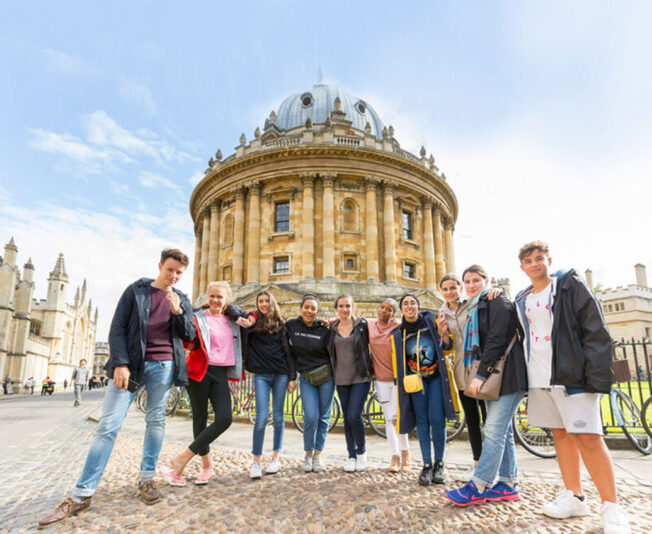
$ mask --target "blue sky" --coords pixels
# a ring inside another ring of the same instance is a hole
[[[652,133],[652,39],[648,26],[652,9],[646,2],[111,2],[1,2],[0,10],[0,242],[15,236],[21,266],[31,255],[36,266],[36,297],[44,297],[47,276],[60,252],[64,252],[73,288],[87,278],[89,295],[100,305],[100,336],[104,340],[117,297],[127,283],[141,275],[155,275],[156,254],[166,245],[177,245],[192,253],[194,243],[187,199],[217,147],[229,156],[243,131],[248,139],[288,94],[311,88],[321,67],[324,79],[371,103],[385,124],[392,124],[403,147],[416,153],[423,144],[445,173],[461,204],[455,239],[458,269],[472,262],[482,263],[493,276],[509,276],[516,288],[525,284],[514,256],[520,244],[536,237],[551,242],[555,266],[593,269],[595,280],[611,286],[633,283],[635,262],[652,265],[651,247],[644,229],[652,226],[649,204]],[[189,271],[179,287],[190,292],[192,276]]]

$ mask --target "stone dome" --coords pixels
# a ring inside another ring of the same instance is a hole
[[[334,100],[339,97],[342,104],[341,109],[346,115],[346,120],[352,121],[352,127],[359,130],[364,131],[367,123],[371,124],[371,132],[377,139],[382,139],[383,124],[373,107],[364,100],[348,94],[333,85],[315,84],[311,90],[295,93],[285,99],[279,107],[275,124],[280,130],[288,130],[299,127],[304,126],[309,117],[314,124],[323,124],[335,109]]]

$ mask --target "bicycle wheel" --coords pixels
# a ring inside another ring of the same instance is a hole
[[[458,437],[462,433],[464,429],[466,424],[464,412],[456,412],[456,419],[451,421],[447,421],[446,428],[446,443]]]
[[[626,394],[619,389],[613,388],[610,394],[610,399],[613,412],[617,423],[622,429],[624,434],[638,451],[645,455],[652,453],[652,439],[644,428],[640,411],[632,399]]]
[[[252,397],[246,410],[250,421],[253,424],[255,424],[256,418],[256,410],[255,397],[252,392]],[[268,405],[268,414],[266,426],[267,425],[271,426],[273,424],[273,420],[270,413],[269,408],[270,408]]]
[[[146,413],[147,405],[147,397],[146,388],[142,387],[138,393],[137,392],[136,401],[137,407],[144,413]]]
[[[298,430],[303,434],[303,410],[301,401],[300,400],[302,395],[298,394],[294,402],[292,408],[292,419],[293,423]],[[331,409],[331,417],[328,431],[330,432],[336,425],[341,415],[341,405],[338,398],[334,397]]]
[[[174,415],[178,405],[181,394],[179,387],[171,387],[169,392],[167,404],[166,409],[166,415]]]
[[[646,431],[652,440],[652,396],[647,399],[643,405],[641,412],[641,417],[643,426]]]
[[[364,411],[362,415],[365,421],[372,429],[375,433],[384,438],[386,438],[386,422],[384,416],[384,414],[376,393],[374,390],[370,395],[366,403]]]
[[[552,431],[548,428],[537,427],[533,426],[528,423],[528,398],[524,397],[515,412],[512,421],[513,430],[515,439],[530,453],[543,458],[554,458],[556,453]]]

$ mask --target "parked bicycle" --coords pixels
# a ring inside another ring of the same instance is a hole
[[[648,455],[652,453],[652,435],[648,434],[649,430],[645,428],[644,418],[641,411],[630,396],[621,390],[620,387],[613,385],[610,394],[610,404],[616,424],[621,428],[623,433],[635,448],[644,455]]]
[[[182,395],[182,387],[172,386],[169,393],[166,409],[166,415],[173,415],[175,412],[180,399]],[[137,407],[145,414],[147,410],[147,392],[145,387],[141,387],[138,392],[135,399]]]
[[[652,439],[652,395],[644,402],[641,412],[641,418],[643,426],[647,433],[650,439]]]

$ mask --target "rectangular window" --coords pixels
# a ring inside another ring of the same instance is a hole
[[[412,263],[405,262],[404,265],[404,278],[409,279],[416,279],[416,265]]]
[[[412,213],[404,211],[402,213],[402,226],[403,238],[407,240],[413,240],[413,234]]]
[[[289,273],[289,257],[278,257],[274,259],[274,268],[273,272],[277,274],[284,273]]]
[[[290,219],[289,202],[279,202],[275,204],[275,233],[284,232],[289,232],[290,226],[289,227]]]
[[[31,321],[30,324],[30,334],[37,336],[40,336],[41,324],[39,321]]]
[[[227,282],[231,283],[232,281],[232,273],[231,266],[226,266],[223,268],[222,279]]]
[[[357,269],[357,256],[353,254],[345,254],[343,259],[344,261],[343,271],[356,271]]]

